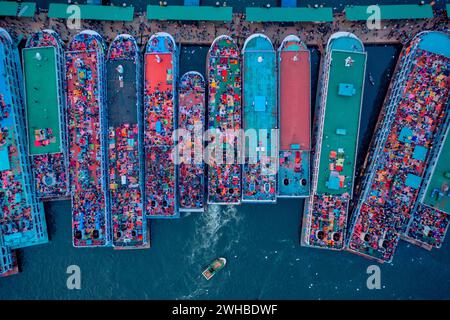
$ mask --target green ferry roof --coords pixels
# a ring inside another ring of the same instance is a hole
[[[339,195],[346,193],[351,194],[353,189],[353,181],[355,161],[356,156],[363,88],[365,75],[366,53],[362,52],[355,52],[336,50],[331,50],[331,63],[330,68],[324,119],[323,136],[321,147],[318,178],[317,193],[321,194],[325,193]],[[333,155],[342,168],[338,176],[332,176],[330,169],[330,155]],[[343,186],[339,180],[345,177]]]
[[[443,193],[440,197],[438,193],[441,192],[441,188],[445,185],[450,186],[450,135],[447,131],[447,135],[439,154],[438,159],[428,183],[428,185],[423,202],[427,205],[450,214],[450,196],[445,195],[448,191]]]
[[[379,18],[382,20],[407,19],[420,19],[433,18],[433,13],[432,6],[428,4],[421,5],[415,4],[406,4],[404,5],[379,5],[381,17]],[[346,6],[345,11],[346,19],[352,21],[366,21],[373,15],[373,11],[370,8],[370,6]]]
[[[132,21],[134,16],[134,7],[105,6],[99,5],[77,5],[80,9],[80,18],[83,19],[100,20],[123,21]],[[49,7],[48,16],[50,18],[61,18],[66,19],[71,17],[75,13],[72,9],[67,12],[70,5],[66,4],[55,3],[51,3]]]
[[[4,1],[0,1],[0,16],[7,16],[28,17],[32,17],[35,15],[36,9],[36,3],[32,2],[20,2]]]
[[[173,6],[171,5],[167,6],[151,5],[147,5],[147,18],[150,20],[179,20],[208,21],[232,21],[232,7],[224,7],[202,6]]]
[[[450,19],[450,4],[446,4],[447,17],[449,17]]]
[[[25,79],[26,107],[28,130],[29,151],[31,155],[63,152],[61,151],[58,93],[58,88],[56,58],[55,48],[51,47],[43,47],[39,48],[27,48],[23,50],[24,74]],[[51,129],[52,134],[43,133],[38,131],[42,130],[47,131]],[[39,52],[40,60],[35,57]]]
[[[270,129],[277,127],[277,92],[276,53],[271,43],[266,37],[260,36],[256,36],[245,43],[244,50],[243,76],[244,94],[244,114],[243,118],[244,124],[244,129],[267,129],[270,135]],[[268,153],[270,156],[270,141],[268,141]],[[257,147],[252,146],[253,150]]]
[[[332,8],[302,8],[282,7],[284,8],[277,7],[269,8],[247,7],[246,10],[246,20],[256,22],[333,22],[333,13]]]

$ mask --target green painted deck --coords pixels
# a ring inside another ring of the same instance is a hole
[[[379,5],[380,9],[381,16],[381,20],[408,19],[420,19],[433,18],[433,13],[432,6],[428,4],[421,5],[409,4],[403,5]],[[371,10],[367,12],[369,6],[346,6],[345,11],[346,19],[352,21],[365,21],[373,14]]]
[[[363,87],[365,74],[366,54],[359,52],[348,52],[333,50],[331,54],[332,61],[330,67],[323,133],[320,158],[317,191],[318,194],[324,193],[336,195],[340,195],[346,193],[352,193],[353,187],[353,179],[358,136]],[[345,159],[342,172],[339,174],[346,176],[345,185],[337,190],[327,187],[327,182],[330,176],[330,152],[334,151],[338,152],[339,147],[343,149],[345,154]],[[339,95],[339,87],[343,84],[352,84],[355,91],[353,96]],[[346,67],[346,61],[350,56],[353,61],[352,68]],[[345,130],[345,135],[342,134],[341,130]]]
[[[29,139],[29,151],[31,155],[62,152],[61,148],[59,114],[57,74],[56,67],[56,53],[54,47],[47,47],[43,48],[29,48],[23,50],[24,74],[26,98],[26,109]],[[36,141],[35,130],[51,129],[55,140],[46,146],[38,146],[39,142]],[[38,52],[42,59],[38,61],[35,57]]]
[[[99,5],[77,5],[80,9],[80,18],[83,19],[100,20],[123,21],[132,21],[134,16],[134,7],[105,6]],[[51,3],[49,7],[48,18],[61,18],[66,19],[70,17],[75,13],[71,9],[67,12],[69,5],[67,4]]]
[[[32,17],[35,15],[36,9],[36,3],[32,2],[24,2],[18,3],[20,2],[4,1],[0,1],[0,16],[7,16],[28,17]]]
[[[438,200],[436,196],[433,197],[433,191],[436,189],[441,190],[441,187],[446,184],[450,187],[450,178],[446,178],[445,173],[450,174],[450,134],[447,132],[447,136],[441,150],[439,155],[438,160],[434,169],[431,177],[429,181],[428,187],[423,202],[427,205],[445,212],[450,214],[450,196],[443,196]]]
[[[333,13],[332,8],[293,8],[289,7],[281,8],[277,7],[269,8],[247,7],[246,10],[246,20],[256,22],[333,22]]]
[[[232,7],[223,7],[201,6],[172,6],[172,5],[164,7],[155,5],[147,5],[147,18],[150,20],[177,20],[210,21],[232,21]]]

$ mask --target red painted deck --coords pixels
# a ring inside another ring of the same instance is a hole
[[[311,130],[311,118],[310,114],[311,110],[310,103],[310,63],[308,51],[285,51],[281,53],[280,72],[280,128],[281,132],[280,145],[280,150],[286,150],[291,149],[291,144],[298,144],[302,150],[310,150]],[[298,60],[294,62],[294,56],[297,56]]]

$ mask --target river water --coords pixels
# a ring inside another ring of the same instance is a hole
[[[49,244],[27,248],[19,252],[21,274],[0,280],[0,299],[229,299],[450,299],[450,252],[448,239],[441,249],[429,252],[403,242],[399,246],[392,264],[381,265],[381,290],[370,290],[366,288],[367,267],[375,263],[361,257],[345,252],[335,252],[299,247],[299,226],[302,215],[303,200],[282,199],[275,205],[243,205],[235,207],[212,207],[204,214],[188,214],[177,220],[155,220],[151,222],[152,237],[152,248],[144,251],[115,251],[109,248],[91,249],[74,249],[71,243],[71,215],[70,202],[66,201],[47,203],[45,207],[51,240]],[[400,48],[391,46],[367,46],[368,55],[367,74],[371,73],[375,81],[375,87],[366,79],[359,151],[359,164],[364,157],[389,80]],[[194,46],[182,47],[180,71],[197,70],[204,73],[207,48]],[[206,281],[200,274],[209,261],[222,255],[228,259],[228,265],[210,281]],[[68,290],[66,286],[66,270],[69,265],[78,265],[81,270],[81,290]],[[312,47],[312,61],[313,93],[317,86],[319,52]]]

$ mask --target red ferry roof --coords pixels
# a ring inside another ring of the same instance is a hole
[[[281,51],[280,74],[280,124],[281,132],[280,145],[280,150],[286,150],[291,149],[291,144],[298,144],[302,150],[309,150],[311,137],[310,100],[310,72],[309,51]],[[294,62],[294,56],[297,56],[298,60]]]
[[[173,54],[171,53],[151,53],[145,55],[145,80],[148,81],[148,85],[147,89],[151,92],[159,83],[160,87],[160,90],[172,90],[172,85],[167,84],[166,79],[167,76],[166,71],[173,68],[172,64]]]

